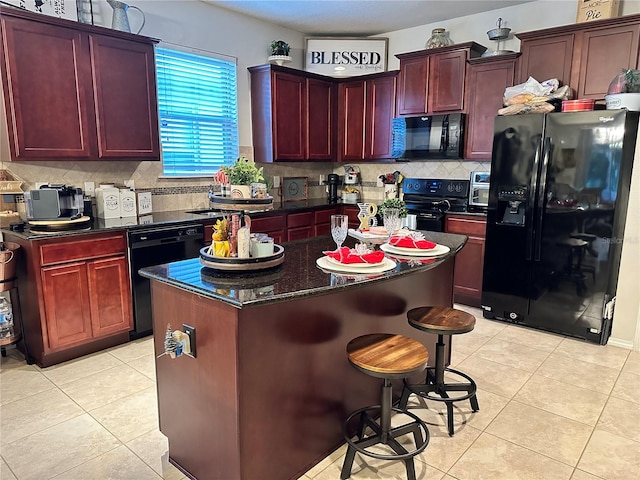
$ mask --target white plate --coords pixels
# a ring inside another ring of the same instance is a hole
[[[410,248],[396,247],[385,243],[380,245],[380,249],[387,253],[403,255],[416,256],[438,256],[443,255],[449,252],[450,248],[444,245],[437,244],[433,249],[414,249]]]
[[[375,263],[357,263],[345,264],[338,261],[329,256],[325,256],[328,262],[334,265],[339,266],[348,266],[354,270],[358,269],[362,269],[367,270],[373,267],[381,266],[384,262],[384,257],[381,262]]]
[[[359,273],[363,275],[386,272],[395,268],[396,266],[396,262],[386,257],[380,264],[376,264],[371,267],[364,270],[361,268],[353,268],[353,264],[347,264],[333,263],[329,261],[329,257],[324,256],[317,259],[316,262],[317,266],[322,269],[339,272]]]

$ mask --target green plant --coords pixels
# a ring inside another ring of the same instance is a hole
[[[281,40],[275,40],[271,42],[270,47],[271,51],[271,55],[279,55],[288,56],[290,51],[290,46],[285,42]]]
[[[250,185],[251,183],[262,182],[264,181],[263,171],[263,167],[256,167],[255,162],[244,157],[239,157],[233,166],[223,166],[221,168],[228,177],[228,180],[231,185]]]
[[[403,200],[396,198],[388,199],[383,201],[378,210],[381,215],[383,215],[385,208],[394,208],[398,209],[400,213],[399,216],[402,218],[406,217],[408,213],[405,202]]]
[[[623,69],[624,76],[625,80],[625,93],[640,93],[640,73],[638,70],[628,69]]]

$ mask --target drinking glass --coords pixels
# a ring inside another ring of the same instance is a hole
[[[389,237],[388,240],[390,239],[394,231],[396,231],[399,227],[400,220],[399,213],[399,209],[391,208],[385,208],[383,214],[383,221],[384,227],[387,232]]]
[[[348,215],[332,215],[330,221],[331,232],[333,239],[337,245],[337,250],[339,250],[346,238],[348,229]]]

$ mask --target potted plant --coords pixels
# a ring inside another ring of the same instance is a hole
[[[263,167],[258,168],[253,160],[249,160],[244,157],[238,157],[233,166],[223,166],[219,169],[225,174],[231,190],[231,197],[251,199],[251,183],[257,183],[264,182]]]
[[[281,40],[273,40],[270,45],[270,50],[271,54],[268,58],[268,61],[272,63],[276,63],[279,65],[283,65],[283,63],[292,61],[292,59],[289,55],[290,51],[290,46],[285,42]]]
[[[628,110],[636,111],[640,110],[640,70],[628,69],[623,69],[611,82],[609,86],[607,95],[605,96],[607,109],[616,109],[625,108]]]
[[[380,206],[378,210],[381,216],[384,215],[385,208],[394,208],[399,210],[399,215],[401,219],[407,216],[408,212],[406,205],[404,201],[398,198],[386,198]]]

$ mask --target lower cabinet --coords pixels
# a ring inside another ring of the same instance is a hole
[[[11,232],[3,232],[4,240],[18,243],[21,247],[18,259],[17,274],[21,312],[25,330],[25,344],[29,359],[44,367],[72,359],[129,341],[129,333],[133,327],[132,303],[125,231],[120,231],[66,236],[44,239],[26,239]]]
[[[477,307],[481,307],[481,302],[486,223],[486,218],[473,216],[459,215],[447,215],[445,229],[447,233],[463,234],[468,236],[468,241],[455,258],[454,285],[454,302]]]
[[[341,208],[341,213],[348,216],[348,222],[349,228],[357,229],[360,225],[360,221],[357,216],[360,210],[358,206],[343,205]]]
[[[331,235],[330,219],[332,215],[338,214],[339,210],[337,206],[329,209],[319,210],[314,212],[314,236]]]
[[[275,215],[260,217],[251,217],[251,231],[257,233],[265,233],[274,239],[274,243],[280,244],[287,240],[287,229],[286,214],[281,214],[279,215]]]
[[[125,255],[42,268],[43,299],[47,318],[47,329],[49,348],[56,349],[89,341],[95,338],[132,330],[131,298],[128,286],[128,270]]]
[[[289,213],[287,216],[287,240],[290,241],[309,238],[314,236],[314,212],[302,212],[298,213]]]

